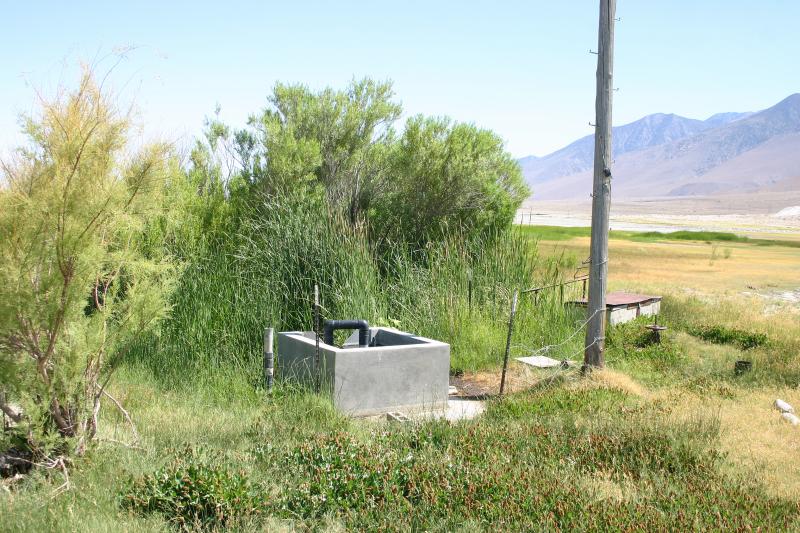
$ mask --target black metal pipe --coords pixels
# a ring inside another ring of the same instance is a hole
[[[324,323],[324,333],[323,340],[326,344],[333,345],[333,333],[335,330],[346,329],[350,330],[355,329],[359,329],[359,347],[367,347],[369,343],[369,326],[367,320],[326,320]]]

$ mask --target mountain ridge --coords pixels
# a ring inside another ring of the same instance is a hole
[[[794,93],[769,108],[756,112],[737,112],[717,113],[704,120],[691,119],[674,114],[656,113],[613,129],[614,182],[613,189],[616,193],[637,196],[697,195],[748,190],[755,191],[789,179],[788,188],[800,187],[800,159],[795,154],[800,152],[800,93]],[[526,157],[519,160],[526,179],[532,187],[535,198],[561,199],[583,197],[591,191],[591,175],[594,139],[590,134],[550,154],[540,157]],[[743,159],[750,173],[747,177],[737,176],[726,186],[727,178],[723,170],[735,174],[736,166],[727,163],[753,150],[757,150]],[[713,178],[713,183],[707,183],[703,176]],[[773,139],[779,139],[770,145],[764,145]]]

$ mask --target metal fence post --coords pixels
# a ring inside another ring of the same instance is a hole
[[[516,314],[518,298],[518,290],[515,290],[512,301],[508,327],[507,339],[503,364],[499,395],[502,396],[504,392],[507,369],[510,352],[512,337],[515,314]]]
[[[319,289],[317,283],[314,286],[314,304],[313,308],[314,318],[314,327],[316,347],[315,356],[315,388],[316,392],[319,392],[321,388],[321,374],[320,353],[320,349],[319,345],[320,341],[319,300]]]
[[[272,390],[274,382],[274,354],[273,350],[274,328],[265,328],[264,339],[263,370],[264,374],[264,383],[265,387],[268,392]]]
[[[468,275],[468,307],[470,318],[472,315],[472,309],[473,289],[473,285],[472,272],[470,271]]]

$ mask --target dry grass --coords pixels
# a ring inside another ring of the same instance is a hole
[[[708,244],[700,242],[672,241],[650,242],[639,242],[617,239],[610,239],[609,285],[611,289],[631,289],[653,291],[664,293],[685,292],[718,295],[731,295],[755,290],[763,291],[800,288],[800,248],[776,246],[761,246],[745,243]],[[541,243],[542,250],[552,253],[562,249],[573,253],[582,260],[588,255],[589,238],[579,237],[566,241]]]
[[[509,363],[507,371],[504,392],[508,394],[528,389],[545,380],[549,379],[564,371],[559,369],[536,369],[512,359]],[[501,369],[493,369],[484,371],[464,373],[461,377],[463,381],[468,383],[477,390],[481,390],[488,395],[498,395],[501,379]]]
[[[627,374],[607,368],[601,371],[593,371],[587,379],[577,379],[579,364],[572,365],[569,369],[553,368],[538,369],[516,361],[511,361],[506,376],[505,392],[509,394],[526,390],[538,385],[554,381],[560,377],[568,377],[565,387],[569,389],[579,390],[589,388],[602,388],[619,390],[629,395],[642,398],[649,398],[652,394],[640,384]],[[463,380],[482,389],[492,396],[498,392],[501,376],[501,370],[492,370],[480,372],[466,373],[462,376]]]
[[[580,490],[586,494],[589,499],[596,502],[610,501],[616,503],[641,501],[652,494],[654,489],[653,484],[643,480],[636,481],[625,475],[622,480],[614,480],[610,471],[599,470],[579,477]]]
[[[635,380],[627,374],[613,370],[609,368],[605,368],[604,370],[591,372],[588,379],[581,380],[572,385],[576,388],[596,387],[619,390],[629,395],[641,398],[649,398],[652,394]]]
[[[712,398],[683,393],[669,395],[672,403],[671,415],[679,419],[705,416],[718,418],[720,425],[720,448],[727,454],[726,467],[730,471],[759,479],[770,495],[800,499],[800,464],[797,459],[800,448],[800,429],[784,421],[772,405],[776,398],[780,398],[800,408],[800,389],[762,389],[738,394],[733,399]]]
[[[708,244],[700,242],[639,242],[612,238],[610,242],[610,290],[628,289],[674,296],[673,304],[685,302],[684,297],[693,296],[706,303],[705,309],[691,306],[679,311],[688,317],[743,330],[764,333],[778,344],[760,357],[784,359],[783,367],[787,372],[800,363],[800,353],[793,354],[800,336],[800,302],[781,300],[781,291],[800,290],[800,249],[780,246],[759,246],[747,243]],[[709,344],[682,332],[670,331],[670,335],[688,356],[684,369],[657,389],[647,390],[626,374],[607,370],[595,373],[589,386],[605,386],[622,390],[643,400],[672,420],[707,418],[718,420],[720,425],[720,447],[726,453],[725,468],[731,473],[760,480],[768,493],[777,497],[800,498],[800,429],[784,421],[772,405],[776,397],[787,401],[800,411],[800,389],[753,384],[742,388],[734,381],[708,379],[732,371],[733,361],[747,356],[735,346]],[[636,489],[596,475],[585,480],[585,489],[593,498],[630,501]],[[578,237],[567,241],[539,243],[545,252],[555,253],[565,250],[582,259],[588,254],[589,238]],[[781,234],[780,239],[792,238]]]

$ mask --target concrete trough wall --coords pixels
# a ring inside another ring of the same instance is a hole
[[[608,307],[607,312],[607,320],[610,325],[615,325],[628,322],[633,320],[639,316],[654,316],[660,313],[660,300],[656,301],[650,301],[646,303],[637,305]]]
[[[659,314],[662,300],[661,296],[642,295],[623,292],[611,292],[607,294],[607,305],[606,310],[607,324],[614,325],[630,322],[640,316],[654,316]],[[587,299],[581,299],[570,304],[585,308],[587,305]]]
[[[320,374],[322,387],[332,396],[335,406],[347,414],[359,416],[378,414],[393,411],[409,412],[442,410],[446,408],[449,384],[450,348],[448,344],[402,332],[391,328],[370,328],[370,346],[357,347],[357,333],[348,339],[341,348],[320,342]],[[315,364],[316,344],[313,332],[280,332],[278,336],[278,370],[280,379],[311,386],[315,380]]]

